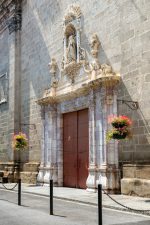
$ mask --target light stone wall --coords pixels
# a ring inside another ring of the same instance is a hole
[[[99,38],[101,42],[100,57],[100,62],[111,64],[114,70],[120,72],[122,79],[119,89],[119,98],[139,102],[139,109],[134,111],[124,104],[118,103],[119,114],[129,115],[133,121],[133,139],[122,144],[119,143],[120,161],[133,162],[150,161],[150,137],[149,135],[150,129],[149,125],[150,117],[149,97],[150,91],[149,87],[150,77],[149,71],[150,67],[149,60],[150,52],[149,54],[150,46],[149,42],[150,34],[150,16],[149,18],[150,2],[147,0],[134,1],[126,0],[122,1],[116,0],[117,1],[90,0],[85,3],[85,0],[75,1],[70,0],[58,1],[51,1],[45,0],[41,1],[32,0],[24,2],[23,7],[22,40],[22,123],[35,123],[37,128],[33,129],[26,126],[25,130],[27,130],[32,140],[30,144],[29,159],[40,160],[40,107],[36,105],[35,100],[42,96],[44,89],[49,87],[50,82],[50,78],[47,65],[50,61],[51,57],[55,57],[60,69],[60,65],[63,55],[63,30],[62,23],[66,8],[73,3],[79,3],[83,14],[83,28],[81,36],[81,45],[87,50],[87,57],[90,57],[90,51],[88,42],[90,37],[93,32],[97,32]]]

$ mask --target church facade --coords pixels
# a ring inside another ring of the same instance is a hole
[[[116,193],[121,190],[125,194],[150,195],[149,191],[150,179],[149,175],[150,167],[150,144],[149,129],[150,116],[149,97],[150,89],[149,58],[150,54],[149,37],[150,32],[149,21],[149,2],[145,0],[132,2],[128,0],[124,2],[116,1],[88,1],[85,5],[83,0],[75,1],[68,0],[62,1],[33,1],[27,0],[19,1],[8,0],[1,3],[1,27],[0,52],[1,56],[0,77],[0,113],[1,127],[0,136],[1,140],[0,147],[0,170],[4,171],[6,167],[15,177],[17,173],[17,167],[18,153],[12,150],[12,134],[21,131],[27,134],[29,141],[29,148],[21,153],[21,177],[24,182],[36,183],[48,183],[52,177],[56,186],[62,186],[95,190],[99,182],[107,191]],[[108,121],[109,115],[125,115],[132,119],[132,139],[118,142],[114,140],[108,142],[106,136],[111,127]]]

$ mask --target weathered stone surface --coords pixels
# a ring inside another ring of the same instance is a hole
[[[37,184],[37,178],[38,172],[21,172],[20,175],[22,182],[23,183]]]
[[[122,179],[121,180],[121,192],[122,194],[131,195],[136,195],[146,197],[150,197],[150,180],[141,179],[133,178],[124,178]]]
[[[128,164],[123,166],[123,178],[134,178],[145,179],[150,180],[150,165],[144,165],[144,162],[143,165],[141,164],[142,165],[138,164],[140,165]]]

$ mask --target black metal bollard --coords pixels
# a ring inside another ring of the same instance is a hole
[[[18,204],[20,207],[21,203],[21,179],[19,177],[18,182]]]
[[[53,215],[53,181],[51,178],[50,183],[50,215]]]
[[[98,225],[102,225],[102,185],[100,184],[98,184]]]

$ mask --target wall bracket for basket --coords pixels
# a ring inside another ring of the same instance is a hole
[[[139,107],[139,105],[137,101],[132,101],[120,99],[117,99],[117,101],[123,103],[121,104],[126,104],[129,108],[133,110],[137,110]]]

